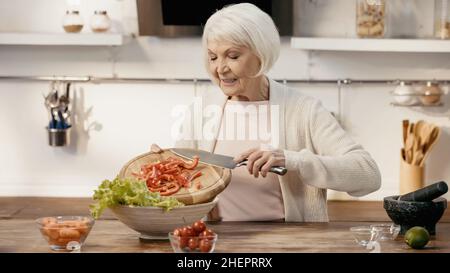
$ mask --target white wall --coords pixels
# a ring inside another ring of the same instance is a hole
[[[64,148],[51,148],[47,144],[45,127],[48,119],[41,94],[48,92],[49,82],[0,81],[0,196],[91,196],[92,192],[103,179],[113,178],[124,164],[134,156],[147,151],[152,142],[168,148],[175,142],[170,138],[170,125],[175,119],[169,115],[172,107],[190,100],[196,91],[212,91],[210,84],[160,84],[140,83],[76,84],[75,117],[72,146]],[[0,46],[0,75],[40,75],[146,77],[171,78],[207,78],[202,63],[200,37],[165,39],[154,37],[140,37],[121,47],[33,46]],[[381,200],[384,196],[398,194],[399,151],[401,146],[401,120],[407,118],[414,120],[422,119],[442,125],[443,133],[427,162],[426,171],[426,183],[442,180],[450,181],[450,145],[449,96],[445,97],[446,108],[404,108],[391,106],[389,93],[393,86],[381,85],[359,85],[341,86],[342,106],[340,115],[342,126],[373,155],[380,168],[383,180],[382,188],[377,192],[359,199],[366,200]],[[281,57],[269,76],[279,79],[333,79],[340,78],[363,79],[450,79],[450,54],[307,52],[291,49],[288,38],[284,38]],[[304,36],[325,36],[352,37],[354,33],[354,0],[329,1],[321,0],[308,1],[302,0],[295,3],[298,10],[296,34]],[[66,7],[64,1],[0,0],[0,32],[18,31],[61,32],[60,19]],[[97,7],[105,7],[115,21],[115,29],[128,33],[137,31],[134,0],[82,1],[82,13],[89,14]],[[392,0],[395,13],[413,14],[417,28],[416,36],[424,38],[432,34],[432,1]],[[334,85],[318,85],[296,84],[299,92],[320,98],[329,110],[338,113],[338,87]],[[411,30],[405,27],[391,29],[390,36],[411,35]],[[330,192],[330,199],[350,199],[346,193]]]

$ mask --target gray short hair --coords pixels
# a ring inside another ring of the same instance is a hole
[[[271,17],[266,13],[253,4],[246,3],[230,5],[215,12],[207,21],[204,27],[202,42],[205,53],[205,57],[206,67],[208,64],[207,43],[209,39],[218,40],[223,40],[228,41],[238,46],[245,46],[254,52],[256,56],[260,59],[261,65],[260,69],[256,76],[258,76],[269,71],[279,57],[280,47],[280,35]]]

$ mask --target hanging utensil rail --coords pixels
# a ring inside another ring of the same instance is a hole
[[[210,79],[202,78],[142,78],[120,77],[105,77],[83,76],[0,76],[0,80],[9,81],[54,81],[77,82],[105,83],[110,82],[121,82],[144,83],[169,83],[210,82]],[[293,79],[280,79],[279,77],[276,81],[284,83],[323,84],[339,84],[343,85],[358,84],[378,84],[397,85],[401,80],[415,84],[421,84],[430,81],[430,79],[380,79],[376,80],[368,79]],[[435,82],[444,85],[450,84],[450,80],[432,80]]]

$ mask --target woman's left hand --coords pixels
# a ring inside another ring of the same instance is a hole
[[[267,173],[270,169],[270,168],[274,166],[283,167],[285,166],[285,158],[283,150],[263,150],[259,148],[253,148],[246,151],[235,157],[234,160],[237,164],[247,158],[247,168],[250,174],[253,174],[256,179],[259,175],[260,172],[263,177],[266,177]]]

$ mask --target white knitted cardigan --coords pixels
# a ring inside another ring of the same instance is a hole
[[[367,152],[344,131],[336,120],[321,104],[317,99],[302,95],[298,91],[269,79],[270,104],[279,106],[279,123],[274,128],[279,127],[278,142],[273,147],[284,150],[288,172],[285,176],[278,176],[283,198],[285,213],[285,222],[328,222],[327,203],[327,189],[346,192],[353,196],[362,196],[378,190],[381,185],[381,176],[376,163]],[[211,152],[214,150],[216,139],[209,140],[201,139],[195,135],[196,130],[192,130],[191,140],[178,140],[175,146],[189,148],[200,149]],[[209,105],[225,106],[227,98],[222,92],[216,91],[203,96],[202,109]],[[221,114],[214,117],[203,117],[203,123],[214,124],[214,129],[220,130]],[[185,121],[183,127],[192,129],[196,115],[190,115],[191,119]]]

